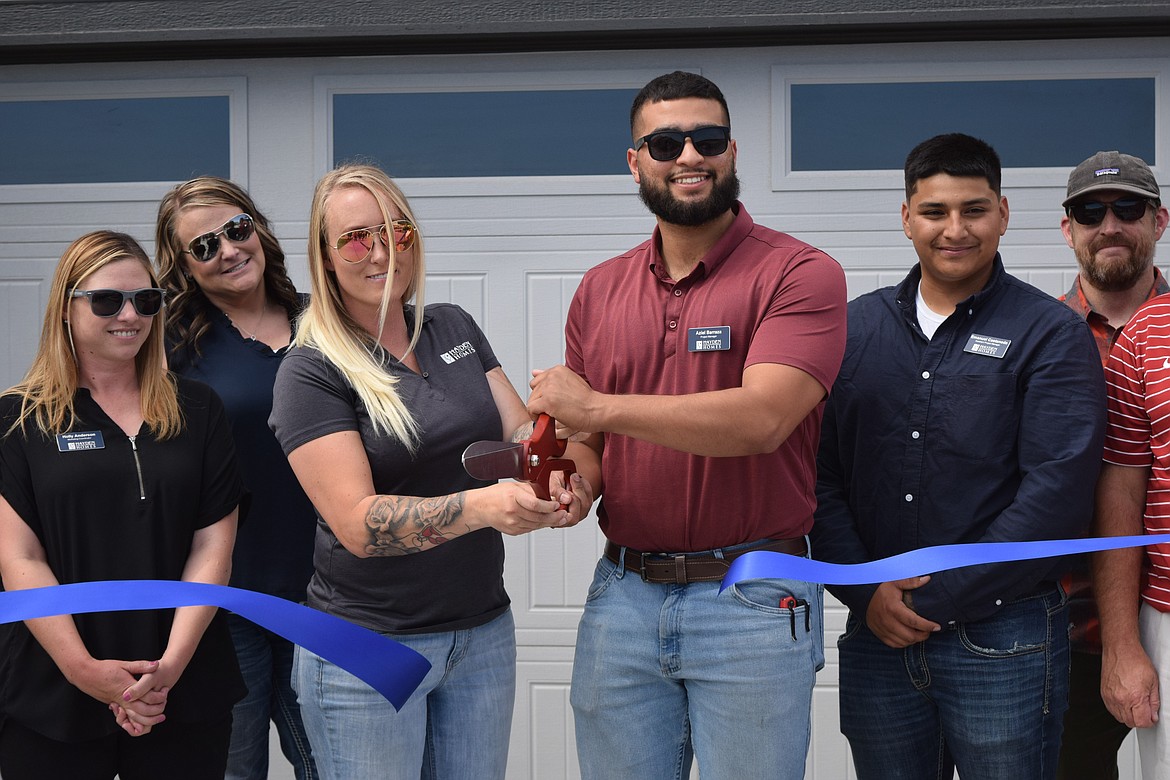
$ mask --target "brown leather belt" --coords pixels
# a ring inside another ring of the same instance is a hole
[[[756,551],[770,551],[802,556],[808,554],[804,536],[736,546],[722,549],[722,558],[716,556],[714,551],[686,553],[646,553],[627,548],[623,548],[609,540],[605,546],[605,557],[612,562],[640,575],[645,582],[660,584],[681,584],[721,580],[728,571],[731,561],[743,554]]]

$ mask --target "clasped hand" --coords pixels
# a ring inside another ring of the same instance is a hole
[[[90,659],[70,682],[88,695],[108,705],[119,726],[131,736],[140,736],[149,732],[153,726],[165,720],[164,710],[172,681],[167,681],[165,673],[160,673],[160,663],[156,661],[129,661],[110,659]]]
[[[529,413],[533,415],[547,413],[557,421],[557,437],[577,441],[584,439],[588,434],[597,432],[597,427],[594,423],[591,404],[595,395],[589,384],[572,370],[562,364],[545,370],[536,369],[532,371],[533,378],[529,383],[531,390],[527,406]]]
[[[567,486],[561,471],[551,473],[549,484],[550,500],[538,499],[532,486],[525,482],[502,482],[484,489],[483,496],[488,503],[485,507],[489,525],[508,535],[518,535],[544,528],[565,528],[575,525],[587,515],[593,499],[592,489],[587,480],[575,473],[571,477]],[[567,510],[560,507],[567,506]]]

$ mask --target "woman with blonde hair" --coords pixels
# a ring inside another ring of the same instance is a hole
[[[0,571],[6,591],[100,580],[161,579],[226,584],[243,487],[237,472],[230,432],[218,397],[204,385],[176,378],[166,371],[162,328],[154,325],[165,300],[145,253],[129,235],[101,230],[79,238],[66,250],[53,277],[37,356],[23,381],[0,397]],[[157,777],[222,778],[234,702],[245,693],[225,623],[213,606],[179,609],[85,614],[34,619],[14,626],[0,668],[6,682],[0,738],[0,773],[6,778],[135,779]]]
[[[327,779],[504,777],[515,687],[515,631],[503,580],[503,534],[576,524],[587,512],[593,496],[587,481],[576,475],[567,487],[556,474],[550,487],[554,501],[540,500],[526,483],[490,484],[469,477],[459,457],[471,441],[525,436],[531,427],[527,411],[474,319],[456,305],[423,303],[425,267],[422,236],[405,196],[383,171],[370,166],[346,165],[327,174],[316,186],[310,218],[309,261],[314,295],[276,381],[272,426],[320,517],[308,604],[390,635],[426,656],[433,668],[400,713],[365,685],[320,657],[297,647],[293,676],[318,767]]]
[[[177,374],[209,384],[223,401],[232,428],[244,481],[252,497],[247,522],[240,527],[234,551],[231,585],[299,602],[303,601],[311,570],[316,516],[268,425],[275,375],[289,347],[296,321],[308,298],[297,293],[287,273],[282,250],[266,218],[243,187],[219,177],[201,177],[176,185],[161,200],[156,227],[157,262],[168,299],[166,326],[170,367]],[[298,780],[315,780],[317,774],[290,679],[294,647],[290,641],[231,613],[226,617],[249,694],[235,706],[226,780],[265,780],[269,773],[269,721],[275,724],[282,750]]]

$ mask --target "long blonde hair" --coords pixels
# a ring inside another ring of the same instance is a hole
[[[364,188],[374,197],[387,224],[395,219],[394,209],[417,226],[417,222],[405,196],[386,173],[374,166],[349,164],[334,169],[319,181],[314,192],[309,223],[308,259],[312,288],[311,301],[302,316],[294,344],[316,348],[338,369],[353,388],[364,405],[376,431],[400,440],[412,453],[416,451],[419,439],[419,425],[396,391],[398,379],[384,369],[386,352],[378,343],[390,305],[403,305],[413,297],[416,309],[408,352],[413,350],[420,336],[424,310],[425,257],[421,232],[416,236],[414,271],[400,301],[390,301],[390,294],[397,252],[388,246],[389,266],[382,296],[377,333],[372,336],[353,319],[345,307],[335,273],[325,266],[330,247],[326,219],[330,196],[342,188]]]
[[[65,317],[72,294],[91,274],[113,262],[128,259],[138,261],[149,274],[152,286],[159,286],[150,261],[142,248],[131,236],[113,231],[97,231],[79,237],[68,247],[58,263],[51,284],[37,353],[23,381],[5,392],[22,397],[21,413],[8,433],[32,417],[43,434],[52,435],[70,430],[76,421],[74,398],[79,386],[79,371]],[[159,440],[179,434],[183,424],[175,382],[166,369],[162,312],[135,358],[143,419]]]

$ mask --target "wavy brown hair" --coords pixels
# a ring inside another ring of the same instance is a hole
[[[184,246],[180,243],[177,233],[177,220],[182,211],[190,207],[231,206],[252,217],[259,237],[265,260],[264,283],[268,297],[286,310],[291,320],[299,314],[300,304],[296,290],[287,273],[284,254],[267,218],[260,212],[252,198],[243,188],[231,181],[217,177],[199,177],[177,185],[166,194],[160,203],[156,225],[156,260],[162,285],[168,292],[168,311],[166,329],[173,351],[186,351],[191,359],[200,354],[199,341],[207,331],[216,308],[196,283],[185,275]]]
[[[139,262],[149,275],[152,287],[159,284],[148,256],[136,240],[127,234],[102,230],[81,236],[68,247],[59,262],[52,280],[37,353],[23,381],[6,392],[22,397],[21,413],[8,433],[33,418],[41,432],[49,436],[68,431],[76,421],[74,398],[79,387],[79,371],[65,314],[73,294],[91,274],[113,262],[129,259]],[[174,377],[166,370],[164,328],[152,322],[151,330],[135,358],[143,419],[158,439],[165,439],[178,434],[183,424]]]

